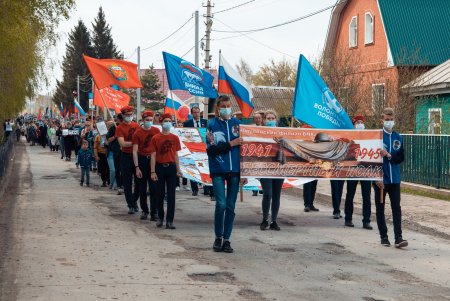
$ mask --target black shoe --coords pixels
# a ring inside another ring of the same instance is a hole
[[[135,213],[139,212],[139,209],[136,205],[133,209]]]
[[[87,185],[85,186],[90,187],[90,184],[88,183],[85,184]]]
[[[80,186],[83,186],[83,182],[80,182]]]
[[[258,196],[258,191],[253,191],[252,196]]]
[[[198,195],[198,191],[193,191],[192,194],[192,196],[197,196]]]
[[[224,240],[222,247],[222,251],[228,253],[233,253],[234,250],[231,247],[231,245],[229,241],[227,239],[225,242]]]
[[[276,221],[272,221],[272,224],[271,222],[269,229],[270,227],[270,230],[280,231],[281,230]]]
[[[215,202],[215,198],[216,197],[212,196],[210,197],[210,201]]]
[[[133,207],[129,207],[128,212],[128,214],[134,214],[135,212]]]
[[[345,226],[350,227],[354,227],[354,223],[353,225],[352,221],[345,221]]]
[[[269,224],[267,220],[263,220],[260,225],[260,230],[266,230],[267,228],[268,226],[269,228]]]
[[[383,237],[385,238],[381,238],[381,244],[384,246],[389,247],[391,245],[389,240],[388,237]]]
[[[155,215],[153,215],[150,217],[150,221],[157,221],[158,219],[159,218]]]
[[[263,195],[263,191],[261,190],[259,190],[259,194],[262,195]]]
[[[156,225],[158,228],[162,227],[163,225],[163,220],[161,219],[159,219]]]
[[[310,207],[309,206],[305,206],[304,211],[305,212],[310,212]]]
[[[104,181],[101,186],[102,187],[106,187],[106,183]]]
[[[339,213],[335,213],[334,215],[333,213],[333,218],[336,219],[340,219],[342,217]]]
[[[221,252],[222,250],[222,238],[216,238],[213,245],[213,250],[216,252]]]
[[[372,230],[373,228],[370,223],[363,223],[363,228],[368,230]]]
[[[174,223],[171,222],[166,224],[166,229],[172,229],[173,230],[177,228],[172,224]]]
[[[148,214],[144,212],[142,212],[140,218],[140,220],[147,220],[148,216]]]
[[[316,211],[316,212],[320,210],[312,205],[310,207],[311,212],[312,211]]]
[[[407,240],[405,240],[400,237],[400,238],[395,240],[395,247],[398,248],[402,248],[408,246],[408,244]]]

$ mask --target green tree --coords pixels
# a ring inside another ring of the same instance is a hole
[[[161,84],[157,75],[154,69],[153,65],[148,67],[150,69],[146,69],[144,74],[141,78],[141,82],[143,86],[141,90],[141,98],[143,102],[147,104],[145,107],[154,110],[159,110],[164,106],[161,102],[165,97],[160,90]]]
[[[77,91],[77,76],[80,76],[80,105],[86,110],[88,106],[88,93],[91,89],[92,85],[90,78],[88,76],[89,72],[83,60],[82,55],[94,56],[94,51],[91,45],[91,39],[87,28],[80,19],[79,22],[71,32],[69,36],[69,40],[66,46],[66,53],[64,57],[62,66],[63,72],[63,77],[62,81],[58,81],[56,91],[53,97],[53,101],[59,105],[61,101],[65,107],[71,105],[73,101],[73,91]]]
[[[269,64],[262,65],[257,73],[252,77],[254,85],[265,86],[293,87],[294,87],[296,82],[296,78],[297,68],[295,64],[284,59],[280,62],[276,62],[272,59]]]
[[[100,6],[97,16],[92,24],[93,28],[93,45],[95,57],[100,59],[111,58],[123,58],[123,54],[120,53],[116,45],[113,40],[111,32],[111,27],[107,24],[104,12]]]

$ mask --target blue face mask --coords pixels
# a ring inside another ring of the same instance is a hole
[[[170,122],[164,122],[162,126],[163,129],[166,130],[170,130],[172,127],[172,123]]]
[[[146,128],[150,128],[153,124],[153,122],[149,121],[144,121],[144,127]]]
[[[276,127],[276,121],[274,120],[267,120],[265,123],[266,126],[271,127]]]
[[[226,117],[230,115],[231,115],[232,111],[231,108],[220,108],[219,111],[220,116],[222,117]]]

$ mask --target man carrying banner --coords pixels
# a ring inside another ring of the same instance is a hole
[[[200,108],[198,107],[192,107],[191,109],[191,113],[193,117],[193,118],[188,120],[183,123],[183,127],[192,128],[205,128],[207,125],[207,120],[205,119],[200,118]],[[193,197],[198,195],[198,183],[194,181],[190,181]],[[205,186],[204,189],[204,194],[206,195],[210,195],[209,190],[210,190],[210,186]]]
[[[150,142],[154,135],[160,133],[160,129],[153,127],[154,111],[147,110],[142,113],[143,126],[136,131],[133,136],[133,161],[136,168],[136,175],[139,180],[140,198],[140,206],[142,211],[141,220],[146,220],[150,213],[150,221],[157,221],[156,185],[156,183],[150,179],[150,171],[151,149],[150,151],[151,144]],[[150,211],[147,202],[147,183],[150,185]]]
[[[231,102],[229,97],[225,95],[218,96],[216,107],[216,117],[208,121],[207,131],[207,150],[210,173],[212,180],[216,203],[214,220],[215,234],[216,237],[213,246],[213,251],[232,253],[233,250],[229,241],[233,227],[235,214],[235,205],[239,189],[240,175],[240,147],[242,140],[239,136],[239,129],[240,121],[232,117]],[[225,182],[227,186],[225,190]]]
[[[124,191],[125,196],[128,208],[128,214],[133,214],[139,211],[137,207],[137,201],[134,200],[132,186],[133,178],[136,174],[132,156],[133,145],[132,147],[132,137],[135,132],[139,127],[139,125],[133,121],[133,114],[134,108],[131,106],[125,106],[120,110],[123,116],[123,120],[117,128],[115,135],[121,147],[122,154],[121,155],[121,162],[122,176]]]
[[[395,124],[394,119],[394,112],[392,108],[385,108],[382,115],[383,129],[383,150],[380,151],[383,158],[383,180],[374,184],[377,223],[381,239],[381,244],[385,246],[390,246],[390,242],[388,238],[387,229],[385,218],[385,200],[386,194],[389,194],[391,205],[395,238],[395,247],[400,248],[408,246],[408,242],[402,238],[401,219],[401,210],[400,201],[401,197],[400,182],[400,165],[404,160],[404,152],[402,135],[392,130]],[[380,195],[382,192],[382,198]]]

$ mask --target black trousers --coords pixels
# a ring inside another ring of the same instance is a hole
[[[315,200],[315,195],[317,187],[318,180],[314,180],[314,181],[307,183],[306,182],[303,186],[303,191],[304,205],[305,207],[309,207],[313,206],[314,198]]]
[[[164,210],[164,201],[167,189],[167,210],[166,223],[172,223],[174,219],[175,209],[175,199],[176,183],[177,175],[176,166],[174,162],[169,164],[156,164],[155,169],[158,179],[157,183],[158,199],[158,216],[160,220],[164,220],[165,213]]]
[[[121,188],[123,186],[121,164],[121,152],[117,153],[113,153],[114,164],[115,168],[115,175],[117,186]]]
[[[135,173],[135,169],[132,154],[126,153],[122,153],[121,167],[122,171],[122,177],[125,197],[126,199],[127,205],[129,208],[133,208],[137,207],[137,198],[133,194],[133,177],[135,181],[135,191],[138,184],[137,179]]]
[[[149,214],[152,216],[156,215],[157,211],[157,207],[156,182],[152,181],[150,177],[151,176],[150,169],[150,156],[144,156],[138,155],[138,161],[140,170],[142,174],[142,178],[138,179],[139,183],[140,205],[141,209],[144,213]],[[150,190],[150,210],[147,201],[147,186]]]
[[[401,196],[400,184],[385,184],[383,192],[383,203],[380,202],[380,189],[374,184],[375,197],[376,211],[376,215],[379,232],[381,238],[388,237],[387,233],[388,231],[386,224],[385,217],[385,202],[386,194],[388,194],[390,199],[392,214],[394,230],[395,240],[399,240],[402,236],[401,221],[401,208],[400,204]]]
[[[362,195],[362,204],[363,218],[362,223],[370,223],[371,209],[371,181],[347,180],[347,191],[345,201],[345,221],[352,221],[352,217],[354,206],[353,202],[358,182],[360,182],[361,189]]]
[[[343,192],[343,188],[345,181],[343,180],[330,180],[331,184],[332,203],[333,207],[333,214],[340,214],[340,206]]]
[[[98,153],[99,160],[98,163],[98,170],[99,172],[103,183],[109,182],[109,166],[108,166],[106,154],[100,153]]]

